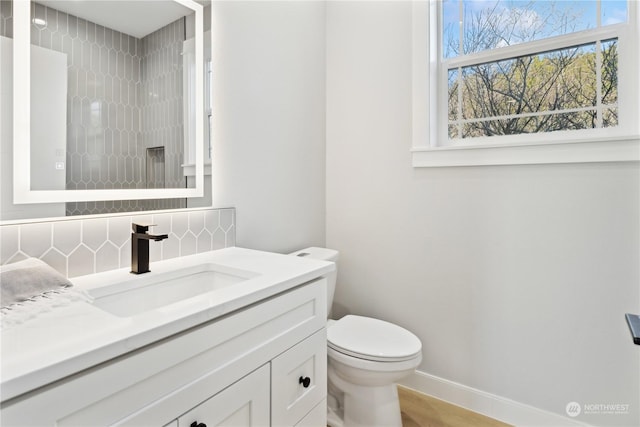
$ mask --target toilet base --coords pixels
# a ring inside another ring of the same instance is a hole
[[[343,381],[330,365],[329,370],[329,395],[339,403],[337,408],[329,408],[328,422],[330,427],[402,427],[401,415],[396,383],[376,387],[361,386]]]

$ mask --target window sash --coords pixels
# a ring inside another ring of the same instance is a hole
[[[562,35],[540,40],[520,43],[515,45],[498,48],[481,52],[477,52],[440,61],[441,69],[455,68],[483,64],[516,58],[522,56],[534,55],[579,45],[586,44],[609,39],[618,38],[623,34],[627,24],[615,24],[609,26]]]
[[[530,111],[518,114],[505,114],[489,116],[462,118],[463,97],[462,70],[466,67],[473,67],[486,64],[495,64],[499,61],[482,62],[458,67],[446,67],[440,72],[449,74],[453,70],[457,71],[458,88],[457,92],[458,102],[457,114],[453,120],[449,113],[447,120],[447,125],[449,129],[453,126],[458,129],[458,135],[463,135],[462,127],[467,124],[514,119],[522,119],[592,111],[597,114],[596,127],[588,127],[584,129],[594,129],[618,127],[618,122],[613,126],[606,126],[604,119],[605,111],[613,109],[617,110],[618,102],[606,102],[602,98],[601,92],[602,88],[602,57],[601,53],[602,43],[615,40],[618,45],[618,37],[614,39],[607,39],[603,40],[599,38],[585,42],[580,40],[581,45],[563,46],[550,51],[531,53],[513,58],[509,57],[499,60],[508,61],[523,57],[535,56],[549,52],[556,52],[592,45],[594,49],[596,63],[595,76],[597,96],[595,105],[590,104],[571,108],[563,108],[551,110]],[[478,138],[481,136],[455,137],[450,137],[447,131],[449,141],[454,141],[458,143],[460,139]],[[446,108],[450,113],[450,94],[447,100]],[[550,129],[532,133],[539,134],[551,132]],[[574,38],[565,38],[565,41],[575,42]],[[525,134],[530,132],[522,132],[518,134],[510,134],[510,136]],[[562,131],[563,129],[557,129],[553,131]],[[573,131],[578,129],[564,129]],[[445,76],[448,85],[448,77]],[[507,135],[496,135],[497,137]]]
[[[624,64],[619,64],[618,104],[624,109],[619,113],[620,126],[613,128],[560,132],[465,139],[461,144],[451,145],[447,139],[447,110],[442,111],[441,106],[446,105],[447,87],[445,83],[443,105],[440,74],[441,59],[440,26],[440,0],[412,0],[412,132],[411,155],[413,167],[432,167],[539,164],[606,162],[640,162],[640,95],[640,61],[637,42],[640,38],[640,3],[633,1],[628,3],[627,26],[619,38],[618,54],[627,59]],[[443,139],[440,133],[443,129],[445,134]]]
[[[638,55],[634,50],[633,24],[638,20],[637,4],[628,3],[627,22],[605,26],[489,50],[443,59],[442,50],[442,1],[430,0],[429,7],[430,64],[429,93],[435,94],[437,104],[428,101],[431,105],[429,109],[431,127],[428,138],[430,147],[450,147],[467,146],[529,144],[542,138],[546,141],[559,143],[571,141],[582,141],[629,135],[638,133],[632,117],[638,109],[638,100],[631,99],[635,90],[628,90],[635,85],[622,79],[632,80],[634,74],[628,71],[637,67],[637,63],[626,67],[625,62],[637,62],[637,58],[629,61],[628,56]],[[448,129],[448,69],[459,68],[537,54],[583,44],[607,40],[607,39],[618,38],[619,72],[623,77],[618,79],[618,125],[614,127],[522,134],[460,138],[449,138]]]
[[[618,107],[617,102],[612,104],[601,104],[590,106],[571,108],[556,110],[547,110],[527,113],[503,115],[478,117],[479,118],[463,118],[452,120],[448,120],[448,125],[466,124],[483,122],[497,120],[507,120],[521,118],[541,117],[560,114],[569,113],[588,112],[595,111],[599,109],[614,109]]]

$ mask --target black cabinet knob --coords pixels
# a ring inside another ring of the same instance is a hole
[[[299,384],[302,384],[304,388],[310,387],[309,386],[311,382],[311,379],[308,377],[301,377],[303,376],[299,377]]]
[[[197,423],[199,422],[195,421],[191,423],[190,427],[207,427],[206,424],[202,423]]]

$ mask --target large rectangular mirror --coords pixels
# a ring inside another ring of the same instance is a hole
[[[12,63],[13,163],[13,204],[64,204],[66,215],[97,213],[83,208],[90,204],[101,204],[114,211],[184,208],[186,198],[201,198],[204,193],[204,158],[209,152],[203,143],[206,130],[204,100],[205,86],[203,5],[191,0],[45,0],[34,2],[26,0],[1,0],[3,92],[6,92],[7,61]],[[6,107],[3,94],[3,126]]]

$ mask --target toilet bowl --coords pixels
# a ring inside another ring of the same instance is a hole
[[[338,320],[329,320],[327,327],[328,379],[328,425],[332,427],[346,427],[357,426],[368,427],[383,426],[402,427],[396,382],[412,373],[422,360],[421,342],[413,333],[397,325],[381,320],[362,316],[348,315]],[[338,257],[338,251],[322,248],[308,248],[291,254],[336,262]],[[328,278],[328,308],[330,309],[335,288],[336,273]]]
[[[337,391],[334,402],[334,408],[330,408],[329,423],[332,427],[349,426],[401,426],[400,410],[396,382],[412,373],[422,360],[420,340],[410,332],[394,324],[377,319],[360,316],[348,315],[339,320],[330,323],[327,330],[328,374],[330,393]]]

